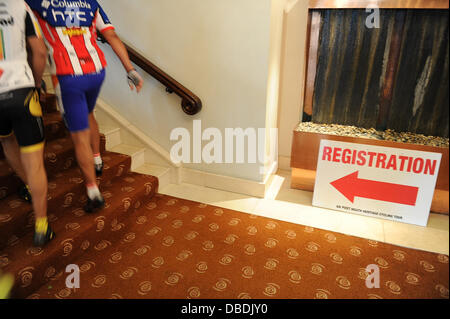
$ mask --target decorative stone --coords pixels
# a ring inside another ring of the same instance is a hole
[[[296,131],[301,132],[319,133],[333,135],[355,137],[365,138],[389,141],[423,145],[448,148],[449,146],[449,138],[437,137],[407,132],[398,133],[390,129],[383,131],[378,131],[373,128],[368,129],[342,125],[332,124],[318,124],[310,122],[302,122],[296,129]]]

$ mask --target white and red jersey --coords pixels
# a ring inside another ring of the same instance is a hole
[[[103,53],[97,44],[97,30],[103,32],[109,29],[114,29],[107,16],[96,0],[26,0],[35,13],[41,28],[50,52],[52,73],[56,75],[81,75],[94,73],[98,73],[106,67],[106,60]]]

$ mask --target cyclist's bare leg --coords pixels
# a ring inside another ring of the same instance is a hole
[[[47,218],[47,198],[48,186],[47,177],[44,165],[44,161],[43,156],[44,152],[44,148],[42,148],[38,150],[30,153],[21,152],[21,159],[26,175],[29,187],[33,196],[33,200],[32,202],[36,218]]]
[[[24,169],[21,162],[21,158],[20,149],[14,134],[0,139],[6,159],[15,172],[24,183],[27,184],[27,177]]]

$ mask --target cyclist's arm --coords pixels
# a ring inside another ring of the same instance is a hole
[[[47,51],[43,38],[41,36],[39,28],[33,17],[31,13],[27,9],[26,20],[26,31],[27,45],[31,54],[29,60],[35,82],[35,86],[39,88],[41,87],[42,77],[46,67]]]
[[[114,51],[121,61],[127,73],[134,69],[129,58],[128,52],[120,39],[116,33],[113,29],[107,29],[109,30],[105,30],[102,34]]]
[[[104,10],[103,10],[99,4],[96,14],[96,28],[103,36],[110,45],[115,53],[118,57],[123,65],[127,73],[127,76],[131,91],[134,85],[139,93],[143,85],[143,80],[135,70],[131,62],[126,48],[114,30],[114,28]]]
[[[127,73],[135,69],[132,65],[126,48],[116,33],[113,29],[108,29],[101,33],[109,44],[122,63]],[[139,78],[139,82],[136,86],[137,92],[141,90],[143,86],[143,80]]]

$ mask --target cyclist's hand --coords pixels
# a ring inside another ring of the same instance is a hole
[[[38,98],[41,104],[45,103],[46,101],[46,93],[42,87],[40,88],[36,87],[35,90],[38,95]]]
[[[134,89],[135,86],[138,93],[139,93],[143,86],[143,80],[142,78],[136,70],[132,70],[128,73],[127,77],[129,85],[131,90],[135,90]]]

